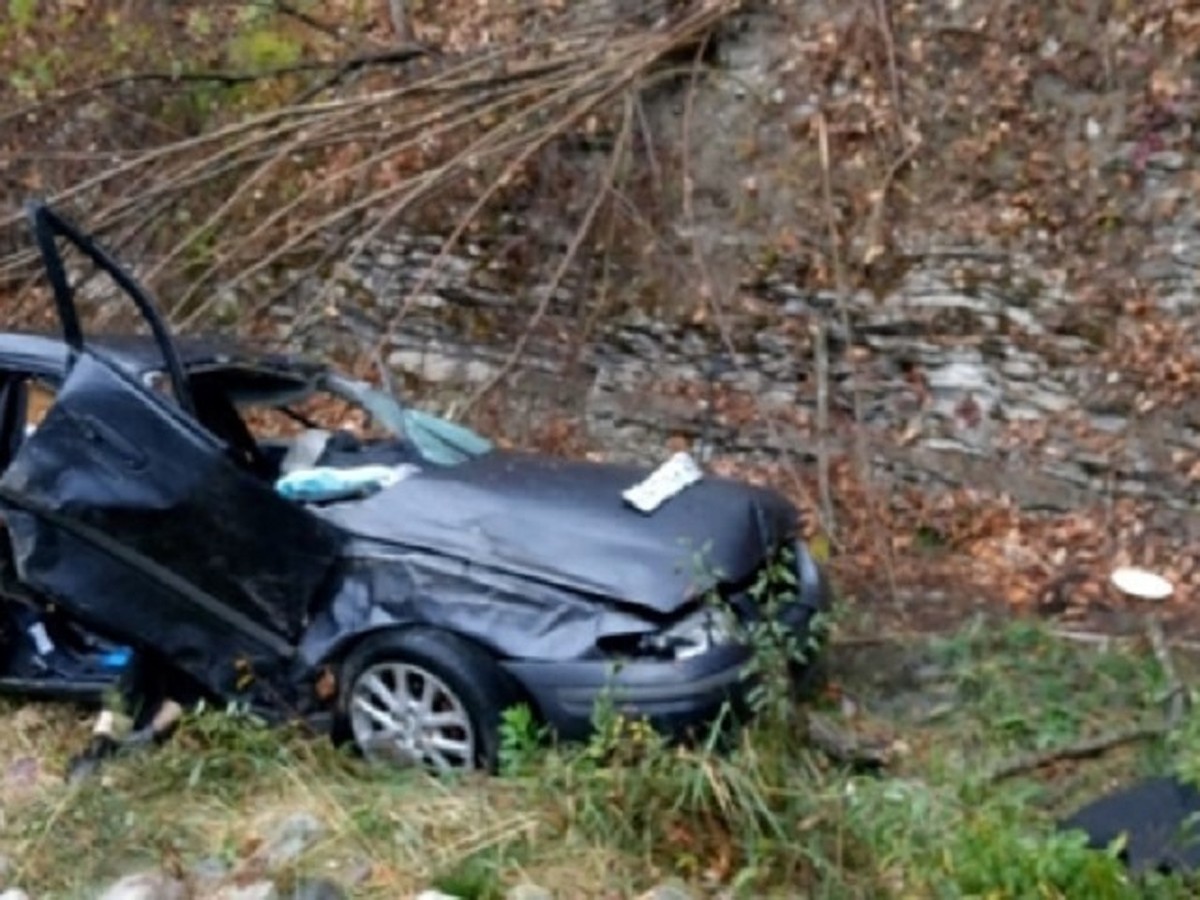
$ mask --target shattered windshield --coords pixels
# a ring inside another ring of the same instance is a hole
[[[387,430],[392,437],[411,442],[427,462],[443,465],[453,465],[488,452],[494,447],[491,442],[467,427],[421,411],[403,406],[390,394],[363,382],[330,373],[321,379],[321,385],[334,395],[343,398],[364,410],[373,422]]]
[[[288,459],[300,458],[312,461],[330,456],[324,450],[331,445],[344,451],[352,445],[356,455],[374,449],[390,460],[403,447],[405,459],[414,455],[423,463],[445,466],[456,465],[492,451],[493,443],[466,426],[402,404],[393,395],[368,383],[329,371],[318,375],[246,365],[226,364],[188,371],[193,391],[199,399],[199,416],[203,424],[219,436],[237,443],[239,431],[249,431],[249,438],[259,444],[296,446],[299,452]],[[160,372],[146,379],[152,388],[165,380]],[[312,449],[306,452],[299,446],[307,441]],[[344,465],[352,464],[343,453]]]

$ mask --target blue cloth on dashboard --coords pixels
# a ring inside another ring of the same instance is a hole
[[[317,502],[358,497],[373,493],[399,481],[413,467],[398,467],[378,465],[367,465],[351,468],[317,467],[295,471],[278,479],[275,484],[276,491],[286,498],[306,502]]]

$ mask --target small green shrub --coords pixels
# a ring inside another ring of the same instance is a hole
[[[433,888],[445,894],[463,900],[500,900],[504,895],[503,885],[497,873],[495,862],[489,853],[480,853],[467,856],[433,878]]]
[[[547,728],[540,724],[529,705],[522,703],[504,710],[502,714],[500,733],[500,772],[505,775],[516,776],[526,773],[534,766],[547,738]]]

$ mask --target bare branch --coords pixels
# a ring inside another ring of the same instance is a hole
[[[406,42],[411,40],[411,27],[406,0],[388,0],[388,6],[389,16],[395,38],[399,42]]]
[[[608,197],[617,174],[618,169],[627,152],[633,118],[634,100],[627,97],[624,120],[615,145],[611,153],[608,168],[566,250],[544,291],[536,309],[503,365],[474,393],[470,396],[460,411],[460,415],[464,414],[506,377],[520,358],[534,330],[544,317],[552,299],[568,269],[575,260],[584,241],[591,233],[595,219],[603,203]]]
[[[1138,742],[1158,739],[1166,735],[1170,729],[1164,724],[1139,726],[1113,732],[1042,752],[1019,757],[998,766],[987,778],[991,781],[998,781],[1036,770],[1057,762],[1095,757],[1119,747]]]
[[[822,176],[822,188],[828,233],[829,249],[833,265],[836,288],[837,307],[845,342],[852,345],[853,335],[849,311],[849,285],[842,254],[833,191],[827,120],[822,112],[817,119],[818,146]],[[859,476],[866,487],[868,500],[874,506],[878,501],[873,485],[874,480],[867,451],[861,391],[856,372],[852,372],[852,386],[851,391],[854,419],[854,435],[853,444]],[[878,547],[879,558],[884,561],[892,599],[898,598],[891,541],[882,529],[876,527],[873,531]],[[882,521],[881,515],[875,515],[875,521]]]

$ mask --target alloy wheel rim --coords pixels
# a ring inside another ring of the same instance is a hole
[[[476,745],[474,730],[464,704],[442,679],[417,664],[388,662],[371,665],[357,679],[352,688],[349,707],[352,732],[356,743],[368,759],[407,766],[426,766],[439,771],[472,769],[475,765]]]

